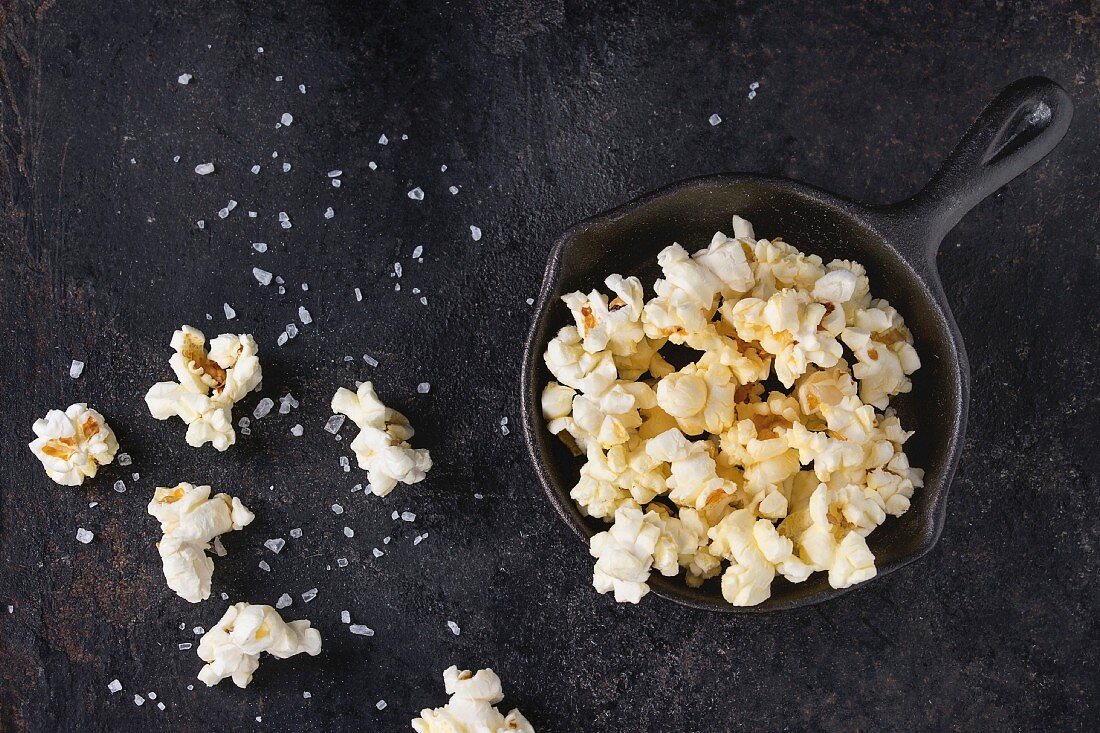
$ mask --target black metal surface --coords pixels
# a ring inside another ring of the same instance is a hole
[[[542,359],[550,339],[572,319],[560,298],[564,293],[598,287],[609,273],[652,271],[657,252],[676,240],[692,251],[703,246],[713,232],[726,229],[734,213],[753,222],[758,238],[781,237],[808,254],[858,261],[867,268],[873,296],[887,298],[907,321],[924,366],[913,379],[914,391],[892,401],[906,429],[917,433],[906,449],[912,464],[925,469],[925,486],[914,495],[909,512],[884,524],[868,539],[878,570],[875,581],[931,551],[943,529],[948,494],[962,448],[970,390],[970,369],[962,340],[942,288],[934,258],[942,239],[970,209],[1051,152],[1068,131],[1074,108],[1064,89],[1048,79],[1033,77],[1014,82],[984,109],[926,187],[911,199],[896,205],[873,208],[794,181],[744,174],[714,176],[678,183],[575,225],[552,248],[525,351],[521,384],[525,437],[537,476],[558,513],[584,542],[608,525],[582,515],[569,495],[578,478],[580,462],[547,430],[538,399],[551,376]],[[770,598],[757,606],[734,607],[722,598],[717,577],[698,588],[687,587],[682,576],[650,578],[655,593],[694,608],[735,613],[757,613],[790,609],[831,599],[868,584],[833,589],[819,572],[798,585],[777,578]]]
[[[416,710],[443,702],[441,671],[450,664],[497,669],[507,696],[541,731],[599,733],[707,731],[1091,731],[1097,714],[1100,465],[1093,437],[1100,426],[1098,200],[1100,24],[1088,0],[951,4],[919,2],[473,2],[0,0],[0,661],[0,731],[406,730]],[[1048,158],[974,210],[947,236],[936,262],[973,363],[973,401],[942,540],[916,567],[829,602],[778,614],[721,617],[650,597],[630,608],[592,591],[592,562],[544,497],[520,434],[517,374],[548,252],[570,223],[675,180],[736,169],[807,181],[865,202],[896,202],[923,185],[980,108],[1011,80],[1036,72],[1060,80],[1078,108],[1067,138]],[[182,322],[258,336],[266,397],[293,392],[303,406],[289,416],[265,418],[227,454],[184,446],[182,424],[153,421],[140,398],[151,383],[167,377],[168,338]],[[258,519],[224,540],[230,555],[216,560],[213,600],[192,607],[165,588],[154,546],[156,523],[144,510],[155,484],[204,481],[244,499]],[[341,444],[322,430],[334,388],[370,377],[385,400],[408,415],[437,464],[425,482],[380,500],[349,492],[360,477],[340,471]],[[220,596],[271,604],[284,591],[296,598],[287,619],[310,618],[325,639],[320,657],[264,661],[249,689],[197,687],[193,626],[212,624],[225,609]],[[77,490],[52,486],[26,447],[33,419],[81,398],[104,412],[134,460]],[[282,349],[273,344],[303,303],[315,322]],[[288,279],[287,295],[259,286],[249,271],[258,264]],[[295,526],[305,533],[274,558],[260,543]],[[344,609],[378,633],[354,638],[338,618]],[[88,362],[81,380],[66,376],[71,358]],[[406,265],[400,294],[389,275],[396,260]],[[154,690],[167,710],[131,700]],[[390,520],[393,509],[417,512],[414,524]],[[78,525],[96,532],[89,546],[74,541]],[[231,197],[241,203],[227,220],[215,216]],[[191,171],[206,160],[219,166],[208,178]],[[345,171],[338,190],[324,176],[334,167]],[[273,128],[282,111],[295,114],[291,128]],[[219,314],[225,300],[239,312],[231,323]],[[294,229],[279,229],[277,211],[290,213]],[[117,676],[126,690],[112,697],[106,684]],[[306,606],[298,595],[313,586],[321,592]],[[392,534],[384,559],[370,549]]]

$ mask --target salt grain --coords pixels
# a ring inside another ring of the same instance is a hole
[[[288,414],[291,410],[299,407],[299,402],[289,393],[280,398],[279,414]]]
[[[346,417],[342,414],[333,414],[327,421],[324,427],[324,430],[334,435],[338,433],[342,427],[346,419]]]
[[[455,636],[459,636],[461,632],[460,627],[454,621],[448,620],[447,622],[447,626]]]
[[[368,167],[372,170],[376,170],[377,168],[377,164],[373,161],[368,162]]]
[[[196,166],[194,170],[196,174],[203,175],[207,175],[215,171],[214,164],[210,163],[203,163]]]
[[[481,229],[471,224],[470,229],[471,236],[473,241],[480,241],[482,237],[482,233]]]
[[[430,389],[430,384],[426,382],[419,384],[417,388],[417,392],[421,394],[427,394]]]
[[[389,141],[386,135],[382,134],[378,140],[379,145],[387,145]]]
[[[379,699],[375,705],[378,710],[382,710],[386,708],[388,703],[383,699]]]
[[[334,218],[334,211],[332,207],[328,207],[324,213],[324,219],[330,219]]]
[[[419,245],[414,248],[412,255],[412,259],[418,259],[422,257],[424,247]]]
[[[475,492],[474,494],[474,498],[478,500],[479,500],[483,499],[483,495],[480,493]]]
[[[257,419],[260,419],[266,416],[270,412],[274,405],[274,403],[272,399],[265,397],[258,402],[253,412],[253,416]]]
[[[121,493],[126,493],[126,485],[121,479],[114,482],[113,487],[114,491]]]
[[[177,645],[179,650],[183,651],[190,650],[193,646],[193,644],[189,642],[184,642]]]
[[[285,332],[289,338],[293,339],[299,334],[299,330],[296,324],[292,323],[288,323],[285,328]]]
[[[344,513],[344,508],[339,504],[333,504],[331,507],[331,511],[335,514],[340,515]]]
[[[290,126],[293,122],[293,116],[289,113],[283,113],[280,118],[280,123],[285,126]]]
[[[424,192],[419,186],[407,192],[408,197],[413,200],[420,201],[424,199]]]
[[[292,604],[292,599],[290,595],[285,593],[280,596],[276,602],[275,607],[277,609],[282,609],[288,607]]]
[[[261,285],[265,286],[269,285],[272,280],[272,273],[257,267],[253,267],[252,272],[254,277]]]
[[[135,706],[140,706],[145,703],[145,699],[141,695],[135,694],[133,699]]]
[[[284,548],[286,543],[284,539],[280,538],[274,538],[266,540],[263,544],[266,548],[277,554]]]
[[[203,220],[198,220],[196,223],[197,228],[201,230],[205,229],[205,221]]]
[[[318,592],[318,588],[312,588],[301,594],[302,600],[307,603],[313,601],[317,596]]]
[[[345,526],[343,530],[344,535],[349,538],[353,538],[355,533],[351,527]]]
[[[384,552],[377,548],[373,548],[372,553],[375,558],[379,558],[383,556]]]
[[[298,315],[299,319],[303,325],[309,325],[313,320],[308,310],[305,307],[301,306],[298,309]]]
[[[304,699],[310,699],[312,694],[308,691],[303,691],[302,695]]]
[[[750,100],[754,99],[757,94],[758,93],[754,90],[750,90],[748,93],[747,98]]]
[[[449,187],[449,192],[453,195],[457,195],[459,192],[459,187],[453,185]]]
[[[269,564],[265,561],[261,561],[258,563],[258,567],[266,572],[270,572],[271,568]]]
[[[348,560],[345,558],[338,558],[336,562],[338,567],[344,568],[348,566]]]
[[[118,679],[113,679],[108,685],[108,690],[113,694],[114,694],[122,690],[122,685]]]
[[[379,362],[374,358],[368,354],[364,354],[363,357],[364,362],[369,366],[373,368],[378,366]]]
[[[304,432],[304,427],[300,424],[295,424],[290,430],[291,434],[296,437],[302,436]]]
[[[158,701],[157,706],[159,710],[163,711],[167,708],[163,702],[159,702]]]
[[[419,302],[423,305],[425,306],[429,303],[426,297],[423,296],[419,298]]]
[[[332,178],[336,178],[342,176],[342,170],[334,169],[327,172],[327,177]]]
[[[306,85],[302,84],[301,83],[298,87],[300,93],[305,94],[306,92]]]
[[[223,303],[223,309],[226,320],[231,320],[235,318],[237,314],[234,308],[227,303]]]
[[[442,164],[440,168],[440,172],[446,172],[448,167],[446,164]]]
[[[259,173],[261,169],[260,165],[253,165],[250,170],[251,170],[251,173],[255,174]]]
[[[70,378],[76,379],[80,377],[86,364],[83,361],[73,360],[70,365],[69,374]]]
[[[352,634],[370,637],[374,636],[375,633],[373,629],[361,624],[351,624],[348,629]]]
[[[290,537],[296,539],[302,537],[303,531],[299,528],[292,528],[289,532]]]
[[[83,528],[78,528],[76,534],[76,540],[84,544],[89,544],[93,540],[94,536],[92,532],[87,530]]]
[[[406,522],[413,522],[416,518],[416,514],[408,511],[405,511],[400,514],[401,519]]]
[[[256,252],[263,253],[267,252],[268,248],[267,244],[263,242],[253,242],[251,246]]]
[[[391,541],[392,538],[389,536],[387,536],[383,538],[383,544],[384,544],[388,545]]]
[[[279,335],[276,340],[278,346],[282,346],[286,344],[289,338],[288,334],[285,331]]]
[[[722,118],[717,114],[712,114],[708,120],[711,126],[716,126],[722,122]]]
[[[341,612],[340,616],[342,623],[349,624],[351,620],[350,612],[346,610],[342,611]]]
[[[289,172],[292,168],[291,164],[285,161],[282,165],[282,171],[285,173]]]

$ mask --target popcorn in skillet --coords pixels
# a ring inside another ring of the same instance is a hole
[[[211,487],[181,483],[174,487],[157,487],[147,511],[159,521],[164,535],[157,545],[162,561],[163,571],[170,588],[187,601],[195,604],[210,597],[213,561],[206,553],[211,543],[217,536],[233,530],[239,530],[253,521],[254,515],[238,499],[223,493],[210,497]]]
[[[41,462],[48,477],[60,485],[75,486],[82,484],[85,478],[95,477],[99,467],[112,462],[118,450],[116,437],[100,413],[89,408],[86,403],[75,403],[64,410],[50,410],[45,417],[35,421],[32,427],[36,437],[28,446]]]
[[[319,655],[321,648],[321,636],[308,620],[285,622],[273,607],[265,605],[255,605],[241,602],[230,607],[216,625],[201,637],[197,650],[198,655],[205,663],[197,677],[209,687],[228,677],[239,687],[246,688],[259,664],[260,653],[266,652],[275,657],[283,659],[305,652],[312,656]]]
[[[439,708],[422,710],[419,717],[411,721],[412,728],[418,733],[534,733],[534,729],[517,708],[504,715],[494,706],[503,699],[502,685],[498,676],[490,669],[482,669],[475,673],[452,666],[444,671],[445,692],[451,696],[447,704]]]
[[[542,392],[542,407],[550,430],[585,460],[571,495],[582,512],[612,525],[592,538],[591,553],[597,558],[593,582],[599,593],[615,592],[616,600],[636,603],[646,594],[651,571],[674,576],[682,568],[691,587],[721,574],[721,592],[731,604],[752,605],[768,599],[776,574],[798,583],[815,571],[825,571],[832,586],[845,587],[875,576],[874,558],[864,538],[889,517],[903,514],[924,474],[911,466],[903,446],[909,436],[888,406],[891,397],[912,390],[909,377],[920,365],[911,334],[888,301],[872,299],[867,273],[859,263],[843,260],[823,261],[780,240],[757,239],[749,221],[733,217],[733,238],[717,232],[707,247],[693,254],[674,243],[656,257],[662,272],[648,301],[638,279],[612,275],[604,281],[613,296],[595,291],[562,296],[576,324],[559,330],[543,357],[554,378]],[[698,353],[671,365],[661,352],[668,342]],[[768,391],[764,382],[773,378],[788,391]]]
[[[428,449],[413,449],[408,442],[415,432],[403,414],[384,405],[378,397],[371,382],[362,382],[356,393],[344,388],[338,389],[331,402],[332,412],[347,416],[360,428],[360,432],[350,444],[360,467],[368,471],[368,480],[373,494],[386,497],[399,483],[413,484],[423,480],[433,465]]]
[[[175,353],[168,361],[179,382],[158,382],[147,392],[145,400],[154,418],[161,420],[178,417],[187,425],[186,442],[193,447],[199,447],[209,442],[219,451],[224,451],[235,442],[236,437],[232,422],[232,406],[261,385],[262,374],[253,337],[247,334],[223,334],[211,341],[207,351],[205,336],[201,331],[186,325],[173,334],[171,345]]]

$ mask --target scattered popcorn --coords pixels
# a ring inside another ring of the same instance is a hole
[[[147,511],[159,521],[164,535],[157,544],[168,586],[181,597],[194,604],[209,597],[214,562],[205,552],[217,536],[233,530],[239,530],[253,521],[254,515],[237,499],[223,493],[210,497],[211,487],[181,483],[173,488],[157,487]]]
[[[146,395],[145,400],[154,418],[164,420],[177,416],[187,424],[186,442],[195,448],[210,442],[218,451],[224,451],[235,442],[236,435],[232,426],[232,406],[250,392],[259,388],[262,377],[255,340],[249,334],[223,334],[212,340],[207,351],[205,337],[200,331],[188,326],[174,332],[171,344],[175,352],[169,362],[179,382],[157,382]]]
[[[321,635],[305,620],[286,623],[275,609],[269,606],[238,603],[229,608],[219,622],[201,638],[198,647],[198,655],[205,663],[197,677],[209,687],[228,677],[239,687],[246,688],[259,664],[260,653],[266,652],[278,658],[287,658],[303,652],[315,657],[321,651]]]
[[[109,464],[113,461],[118,450],[118,445],[115,435],[100,413],[89,408],[86,403],[75,403],[64,410],[50,410],[45,417],[35,421],[31,426],[36,438],[27,445],[42,464],[48,477],[60,485],[69,486],[81,485],[86,478],[94,478],[100,466]]]
[[[732,238],[717,232],[707,247],[692,254],[676,243],[658,253],[662,273],[648,302],[639,279],[610,275],[604,282],[614,297],[595,291],[562,296],[576,323],[560,330],[543,357],[554,378],[543,390],[542,407],[549,429],[585,460],[571,495],[583,513],[613,525],[591,539],[591,553],[596,559],[593,584],[600,593],[614,592],[617,601],[637,603],[647,592],[652,571],[671,577],[685,570],[685,583],[694,587],[719,575],[723,597],[734,606],[756,605],[769,598],[776,576],[798,584],[817,571],[827,572],[831,586],[841,589],[873,577],[877,571],[865,538],[889,517],[907,512],[914,490],[923,485],[923,471],[911,467],[902,446],[910,436],[889,407],[889,399],[912,389],[909,376],[921,366],[902,316],[886,301],[872,299],[865,269],[857,263],[808,255],[779,239],[757,239],[749,221],[734,216]],[[675,369],[659,352],[669,342],[700,352],[695,361]],[[764,382],[773,378],[790,392],[767,391]]]
[[[70,378],[75,379],[79,378],[84,370],[85,365],[84,361],[74,360],[71,363],[69,370],[69,374]]]
[[[76,540],[84,544],[89,544],[94,538],[94,533],[83,528],[78,528],[76,534]]]
[[[361,383],[356,393],[341,387],[333,398],[331,406],[334,413],[347,415],[361,430],[351,444],[360,468],[367,469],[371,492],[379,496],[386,496],[399,483],[413,484],[423,480],[433,464],[427,449],[412,449],[407,441],[415,434],[405,416],[381,403],[370,381]]]
[[[512,731],[519,733],[534,733],[534,728],[516,708],[504,715],[494,706],[503,699],[502,685],[498,676],[490,669],[479,670],[476,674],[466,670],[461,671],[455,666],[451,666],[444,672],[445,692],[451,696],[447,704],[439,708],[422,710],[419,717],[411,721],[412,728],[418,733],[504,733]]]

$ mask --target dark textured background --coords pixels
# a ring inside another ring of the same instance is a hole
[[[0,730],[403,730],[419,708],[444,702],[440,672],[451,663],[498,670],[508,697],[543,731],[906,730],[1094,730],[1098,707],[1097,481],[1098,123],[1100,40],[1096,2],[900,3],[533,3],[490,0],[468,3],[149,2],[4,0],[0,18],[0,103],[2,107],[0,328],[3,339],[0,518]],[[547,249],[567,224],[677,178],[732,169],[790,175],[871,202],[903,198],[923,183],[984,103],[1013,78],[1042,72],[1066,85],[1078,106],[1073,128],[1054,154],[974,211],[947,239],[938,261],[974,366],[970,427],[942,541],[921,563],[819,608],[756,618],[703,615],[650,596],[638,607],[618,606],[589,587],[590,559],[543,499],[518,434],[500,435],[501,416],[518,428],[518,360]],[[186,447],[180,422],[154,422],[140,398],[151,383],[167,377],[168,338],[179,324],[254,332],[260,344],[266,396],[295,393],[302,407],[290,416],[271,415],[224,455]],[[191,606],[166,589],[153,545],[160,533],[144,509],[154,485],[204,482],[241,497],[258,515],[252,527],[224,538],[231,555],[217,561],[212,600]],[[347,452],[322,430],[334,388],[371,377],[385,400],[408,414],[437,463],[428,480],[383,499],[349,492],[363,474],[343,474],[336,459]],[[223,613],[222,590],[236,600],[272,603],[284,591],[296,596],[287,618],[310,618],[325,637],[322,656],[264,661],[249,690],[198,685],[196,653],[175,648]],[[80,399],[106,413],[134,467],[110,466],[79,490],[52,485],[26,447],[34,418]],[[283,349],[273,341],[303,303],[316,320]],[[298,525],[306,534],[275,557],[260,544]],[[255,264],[287,278],[285,296],[252,280]],[[378,635],[353,638],[338,619],[344,608]],[[390,520],[392,509],[416,511],[415,525]],[[153,690],[168,710],[131,702]],[[88,362],[82,379],[68,379],[71,358]],[[399,294],[389,274],[398,259],[406,266]],[[74,541],[78,525],[97,533],[90,546]],[[370,555],[385,534],[395,537],[381,560]],[[241,203],[226,221],[215,215],[230,197]],[[199,178],[192,168],[212,160],[218,173]],[[297,595],[316,585],[320,596],[306,607]],[[290,129],[273,129],[284,110],[296,117]],[[338,190],[324,176],[334,167],[345,171]],[[280,230],[277,211],[289,212],[295,228]],[[126,690],[112,697],[106,684],[117,676]],[[405,196],[416,185],[427,193],[420,204]],[[240,314],[226,325],[224,300]],[[130,491],[110,490],[121,475]]]

